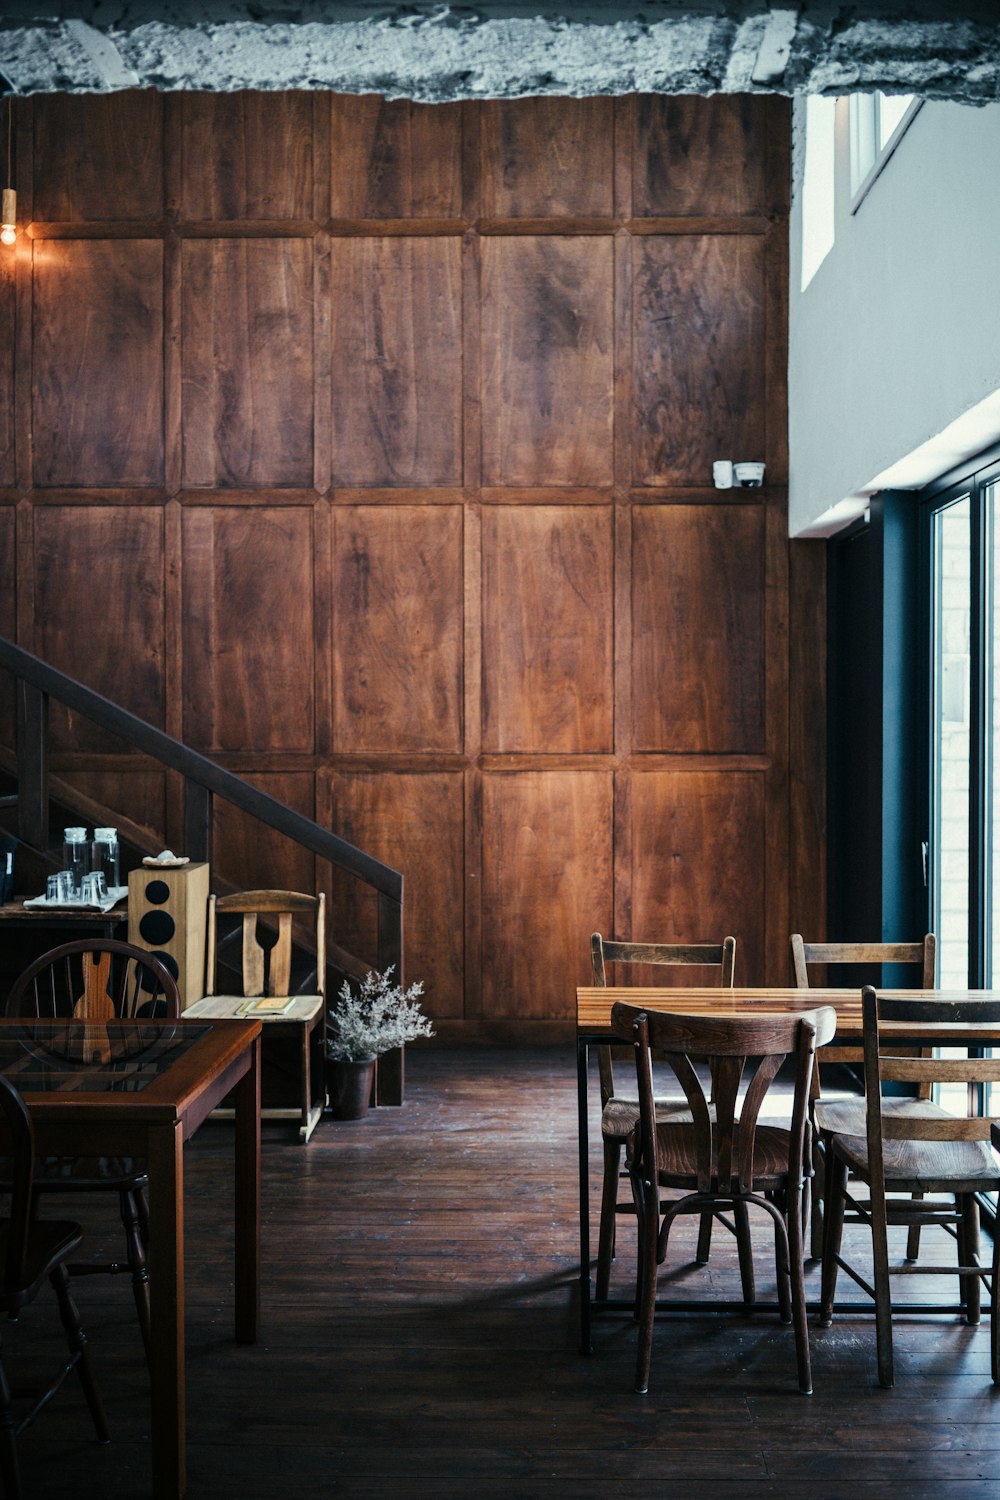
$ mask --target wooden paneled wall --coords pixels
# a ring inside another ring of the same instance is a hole
[[[657,940],[738,938],[740,980],[785,979],[789,925],[816,932],[822,911],[822,567],[785,540],[788,102],[765,98],[532,99],[430,107],[324,94],[161,95],[149,92],[17,102],[17,190],[28,232],[0,260],[0,307],[10,336],[0,346],[0,627],[61,667],[406,872],[408,977],[424,979],[432,1014],[472,1035],[509,1034],[509,1022],[564,1023],[588,971],[590,930]],[[171,780],[62,714],[55,767],[176,846],[180,807]],[[221,807],[217,813],[217,865],[234,882],[310,887],[329,873]],[[364,891],[332,882],[332,938],[371,955],[375,909]],[[710,473],[714,458],[766,460],[765,489],[715,491]]]

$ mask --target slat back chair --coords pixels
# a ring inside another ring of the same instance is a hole
[[[868,985],[863,992],[863,1017],[866,1125],[865,1136],[833,1134],[829,1145],[831,1167],[824,1248],[820,1321],[827,1326],[833,1318],[838,1269],[844,1269],[875,1301],[879,1382],[888,1388],[893,1382],[891,1275],[959,1275],[967,1321],[975,1325],[980,1319],[980,1284],[978,1194],[1000,1188],[1000,1166],[989,1145],[994,1117],[974,1114],[981,1084],[1000,1084],[1000,1059],[940,1057],[931,1056],[936,1038],[938,1046],[955,1049],[954,1025],[1000,1026],[1000,1000],[903,999],[880,996]],[[889,1264],[887,1238],[888,1224],[957,1225],[958,1266]],[[927,1099],[906,1112],[886,1111],[881,1087],[887,1082],[963,1084],[966,1113],[958,1116]],[[872,1234],[874,1275],[873,1287],[841,1254],[842,1228],[847,1199],[868,1223]],[[919,1056],[900,1056],[897,1049],[884,1047],[883,1023],[899,1023],[918,1029],[929,1050]],[[869,1186],[869,1201],[860,1202],[848,1194],[848,1173]],[[889,1198],[886,1194],[919,1192],[946,1195],[945,1199]]]
[[[615,1253],[616,1215],[635,1213],[632,1200],[618,1202],[623,1148],[638,1119],[638,1100],[631,1094],[616,1096],[611,1045],[597,1048],[602,1110],[603,1176],[596,1287],[598,1301],[608,1298],[611,1266]],[[734,987],[736,939],[728,935],[721,944],[658,944],[611,941],[596,932],[591,937],[592,964],[595,986],[608,986],[607,967],[611,964],[666,966],[676,970],[694,967],[716,971],[721,988]],[[708,1260],[712,1221],[710,1213],[704,1220],[698,1248],[698,1261]],[[752,1300],[752,1265],[744,1253],[740,1261],[751,1280],[747,1300]],[[661,1111],[677,1108],[676,1101],[659,1100]]]
[[[96,1055],[111,1057],[105,1022],[114,1019],[176,1019],[181,1013],[177,982],[161,961],[148,951],[115,939],[89,938],[60,945],[37,959],[15,979],[6,1003],[7,1016],[77,1019],[95,1023],[87,1029],[86,1048]],[[145,1161],[137,1158],[45,1158],[36,1165],[34,1193],[116,1192],[125,1236],[125,1262],[73,1263],[68,1268],[71,1275],[127,1272],[131,1277],[133,1293],[147,1357],[149,1353],[149,1296],[146,1250],[148,1223],[146,1192],[148,1180]]]
[[[912,986],[931,991],[934,987],[936,975],[936,937],[931,932],[918,942],[863,942],[805,943],[798,933],[789,938],[796,987],[810,989],[809,968],[814,965],[868,966],[892,964],[910,966],[916,983]],[[832,1131],[848,1132],[853,1126],[859,1135],[864,1133],[864,1109],[861,1100],[821,1100],[821,1067],[816,1066],[813,1083],[815,1144],[817,1157],[812,1187],[812,1251],[815,1257],[822,1253],[822,1223],[825,1168],[824,1157],[826,1140]],[[837,1045],[825,1049],[818,1063],[834,1062],[860,1065],[863,1061],[863,1049],[856,1045]],[[908,1237],[907,1256],[915,1261],[919,1253],[919,1226],[914,1224]],[[901,1099],[892,1104],[892,1108],[906,1109],[910,1101]],[[913,1055],[914,1049],[901,1048],[902,1054]],[[925,1089],[918,1097],[930,1097]]]
[[[79,1244],[83,1233],[78,1223],[36,1219],[33,1192],[34,1148],[31,1120],[22,1097],[6,1077],[0,1073],[0,1108],[7,1131],[10,1168],[10,1202],[8,1215],[0,1220],[3,1255],[0,1265],[0,1309],[13,1319],[34,1299],[46,1279],[50,1281],[56,1296],[69,1351],[69,1358],[19,1421],[14,1418],[9,1382],[0,1364],[0,1471],[4,1494],[11,1500],[21,1497],[16,1439],[58,1389],[68,1372],[77,1369],[99,1441],[108,1442],[109,1434],[103,1405],[94,1377],[87,1343],[81,1327],[78,1311],[70,1292],[65,1262]]]
[[[653,1012],[618,1001],[612,1012],[612,1028],[634,1048],[640,1111],[640,1123],[628,1146],[628,1167],[639,1220],[640,1250],[637,1279],[639,1331],[635,1389],[648,1390],[658,1267],[666,1258],[670,1231],[678,1216],[753,1206],[763,1210],[773,1221],[779,1304],[782,1320],[794,1324],[800,1390],[808,1394],[812,1389],[803,1274],[803,1215],[809,1140],[809,1095],[816,1048],[834,1036],[837,1014],[828,1006],[804,1013],[711,1017]],[[652,1048],[662,1051],[681,1088],[689,1110],[688,1119],[658,1120],[652,1082]],[[760,1124],[760,1110],[781,1065],[790,1056],[796,1060],[790,1127]],[[694,1062],[707,1059],[714,1085],[711,1099]],[[681,1190],[682,1198],[660,1201],[660,1188]]]
[[[242,917],[241,978],[242,995],[246,997],[279,997],[289,995],[292,975],[293,922],[296,917],[309,918],[315,929],[316,963],[316,994],[324,995],[326,962],[325,949],[325,896],[278,890],[253,890],[209,899],[206,971],[209,988],[217,993],[219,945],[219,918]],[[261,942],[263,925],[275,932],[273,944]]]

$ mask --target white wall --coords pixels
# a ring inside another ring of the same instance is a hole
[[[856,212],[850,213],[846,99],[838,103],[836,242],[803,294],[800,290],[803,101],[796,101],[789,336],[790,535],[828,535],[864,509],[864,496],[882,488],[919,488],[961,460],[1000,439],[1000,104],[979,108],[948,103],[924,103]]]

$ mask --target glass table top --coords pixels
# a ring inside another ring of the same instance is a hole
[[[92,1022],[23,1020],[0,1026],[0,1069],[21,1092],[139,1092],[146,1088],[212,1029],[210,1025],[171,1021],[143,1024],[121,1020]]]

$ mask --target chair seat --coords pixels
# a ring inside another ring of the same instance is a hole
[[[76,1249],[82,1238],[80,1225],[69,1221],[33,1220],[29,1231],[27,1252],[22,1273],[22,1284],[14,1288],[5,1288],[0,1284],[0,1307],[12,1312],[25,1305],[33,1299],[42,1283],[55,1267]],[[0,1266],[6,1263],[10,1222],[0,1220]]]
[[[889,1191],[964,1193],[993,1190],[1000,1186],[1000,1166],[986,1141],[942,1141],[896,1140],[883,1138],[883,1150],[885,1185]],[[866,1137],[851,1134],[832,1136],[832,1147],[853,1173],[868,1180],[868,1151]],[[930,1101],[909,1101],[920,1106],[919,1114],[926,1117],[953,1118]]]
[[[34,1190],[40,1192],[66,1192],[124,1190],[145,1187],[148,1180],[146,1159],[125,1157],[45,1157],[36,1162],[33,1183]],[[0,1158],[0,1192],[9,1192],[12,1174],[10,1159]]]
[[[864,1096],[853,1098],[818,1099],[813,1106],[815,1127],[823,1134],[840,1134],[865,1137],[866,1133],[866,1109]],[[899,1097],[882,1098],[882,1114],[905,1114],[919,1117],[928,1113],[941,1115],[940,1109],[930,1101]]]
[[[658,1177],[660,1185],[693,1191],[697,1191],[698,1173],[696,1154],[696,1135],[694,1126],[680,1122],[657,1124],[657,1153]],[[782,1127],[758,1126],[755,1137],[753,1190],[764,1191],[784,1185],[788,1175],[790,1144],[790,1132]],[[718,1168],[717,1157],[713,1157],[712,1168],[713,1184],[717,1176]],[[738,1126],[734,1138],[734,1156],[738,1143]],[[726,1193],[728,1188],[720,1183],[719,1191]],[[717,1144],[713,1138],[713,1148],[717,1149]]]
[[[602,1112],[601,1125],[602,1136],[606,1142],[626,1142],[639,1122],[640,1110],[638,1101],[616,1096],[607,1102]],[[673,1098],[658,1098],[653,1100],[657,1121],[690,1122],[692,1117],[686,1100]]]

